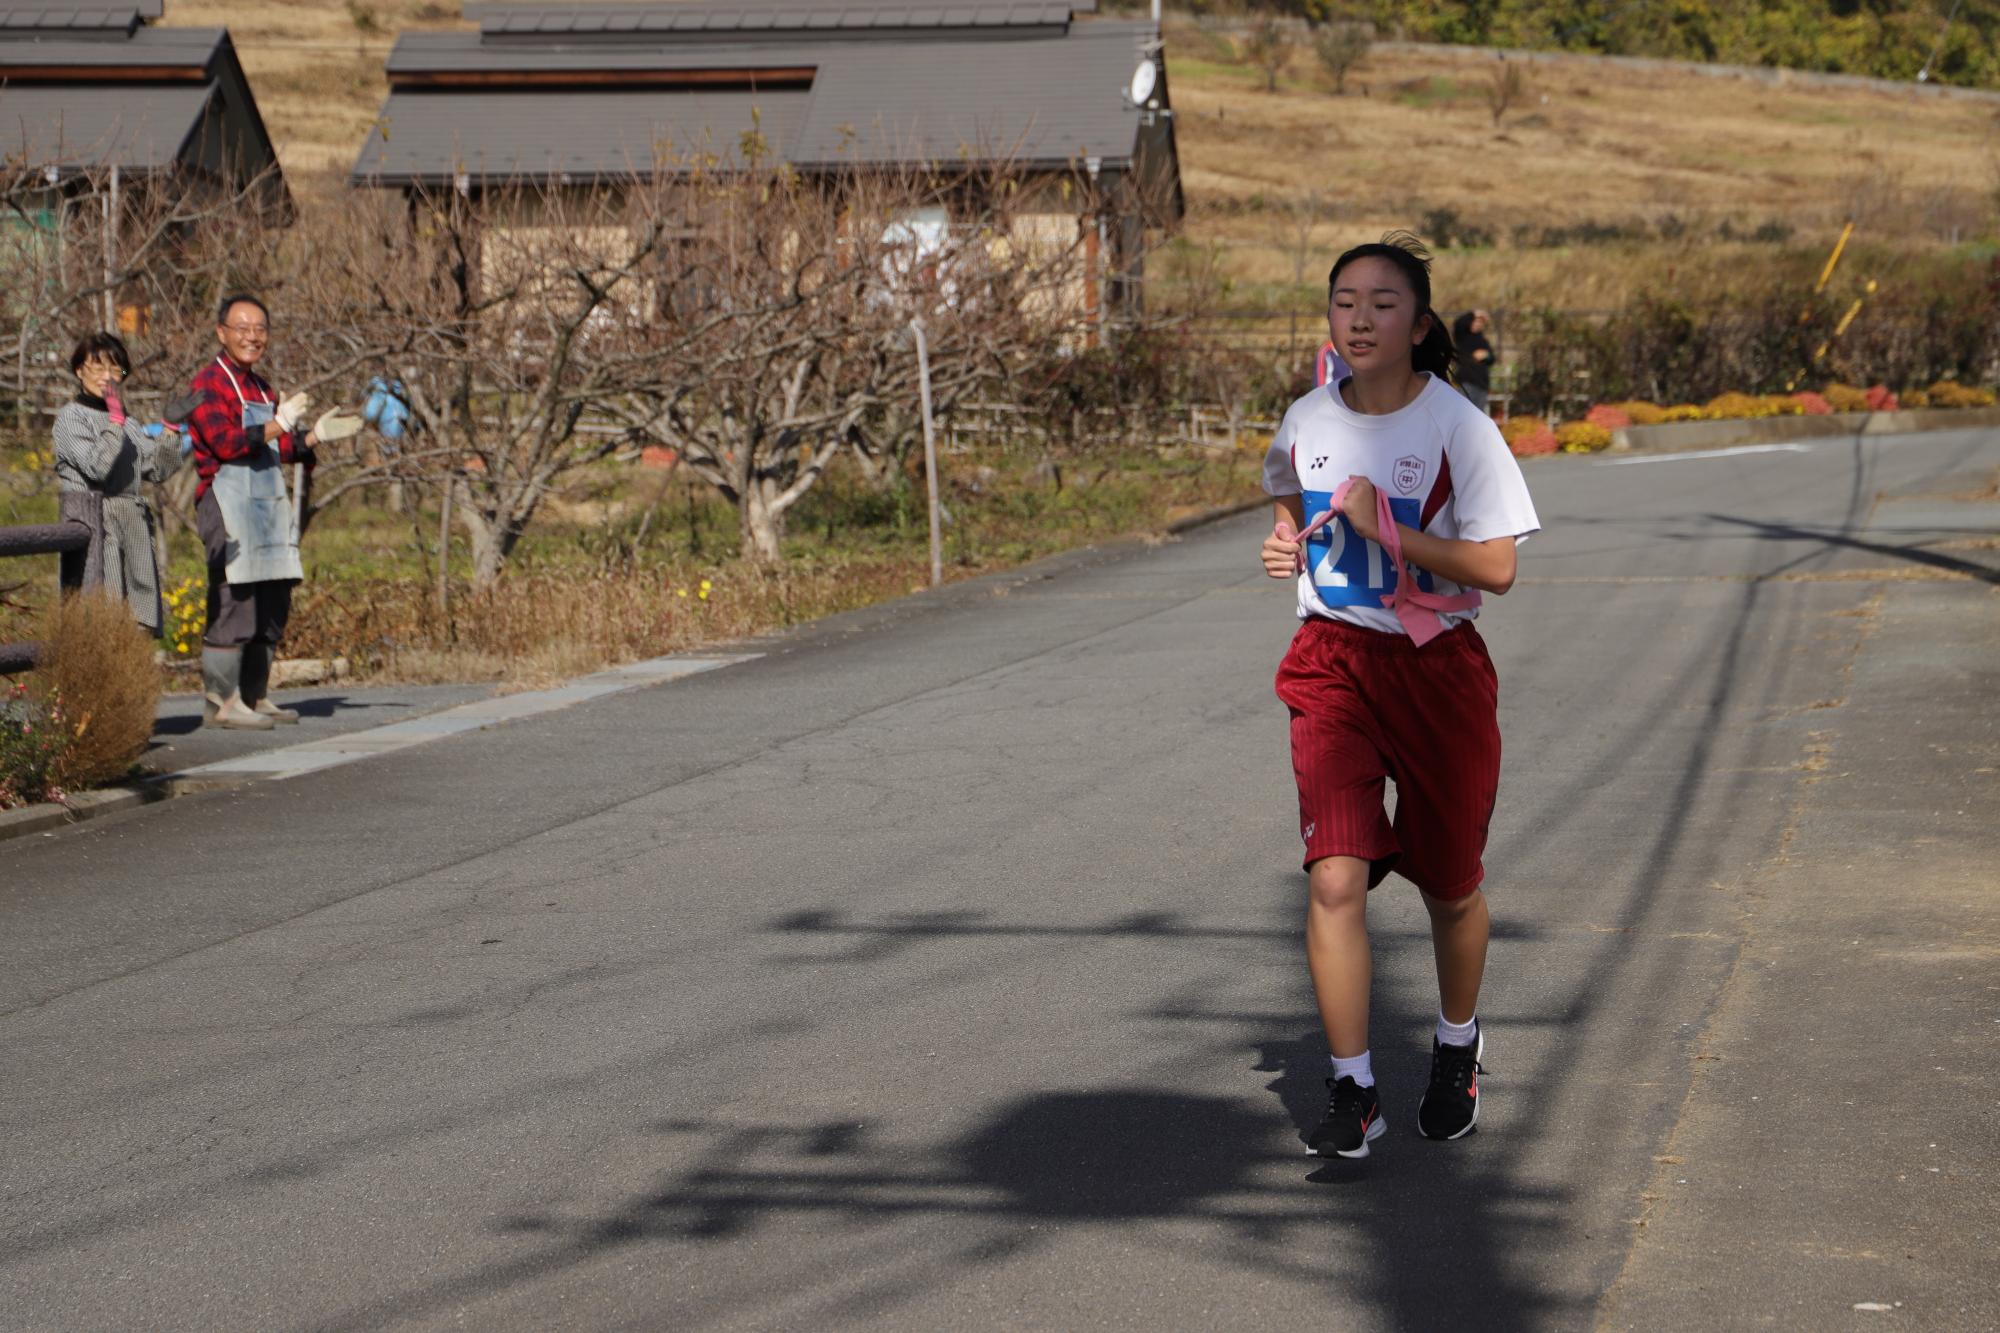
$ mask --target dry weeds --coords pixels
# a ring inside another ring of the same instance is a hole
[[[145,750],[152,733],[162,680],[154,661],[155,645],[135,624],[125,603],[98,590],[88,590],[61,600],[45,614],[39,638],[47,645],[44,661],[31,676],[36,692],[53,691],[60,700],[72,735],[57,770],[58,786],[78,791],[123,776]]]

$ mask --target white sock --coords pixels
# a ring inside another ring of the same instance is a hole
[[[1461,1047],[1472,1045],[1475,1041],[1477,1032],[1477,1016],[1463,1024],[1452,1024],[1441,1013],[1436,1028],[1436,1038],[1442,1044]]]
[[[1375,1081],[1372,1071],[1371,1052],[1365,1051],[1359,1055],[1352,1057],[1331,1056],[1335,1079],[1346,1077],[1352,1077],[1360,1088],[1374,1087]]]

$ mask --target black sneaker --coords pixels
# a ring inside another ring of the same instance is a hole
[[[1420,1104],[1418,1119],[1420,1131],[1426,1137],[1439,1140],[1453,1140],[1473,1131],[1478,1117],[1478,1074],[1485,1072],[1480,1062],[1483,1051],[1483,1033],[1475,1028],[1475,1042],[1464,1046],[1445,1045],[1434,1037],[1429,1086]]]
[[[1369,1143],[1386,1131],[1386,1124],[1380,1113],[1379,1099],[1376,1087],[1361,1088],[1353,1077],[1327,1078],[1330,1095],[1329,1106],[1324,1119],[1308,1140],[1310,1151],[1318,1155],[1360,1159],[1369,1155]]]

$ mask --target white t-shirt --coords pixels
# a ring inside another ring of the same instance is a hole
[[[1377,416],[1355,412],[1341,399],[1338,380],[1298,399],[1287,412],[1264,462],[1264,489],[1273,496],[1302,495],[1307,523],[1330,507],[1332,491],[1352,474],[1366,476],[1389,500],[1398,524],[1442,538],[1484,541],[1508,535],[1523,540],[1541,527],[1520,469],[1492,420],[1443,380],[1432,375],[1418,397],[1396,412]],[[1299,617],[1321,616],[1387,632],[1406,632],[1380,599],[1395,588],[1397,576],[1380,544],[1360,539],[1343,514],[1308,538],[1306,571],[1298,579]],[[1415,570],[1419,588],[1447,595],[1464,591],[1459,585],[1427,571]],[[1447,626],[1476,617],[1476,610],[1441,614]]]

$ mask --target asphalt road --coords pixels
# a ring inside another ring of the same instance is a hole
[[[1391,1131],[1363,1164],[1309,1160],[1299,1138],[1321,1110],[1323,1060],[1298,938],[1303,890],[1283,718],[1269,682],[1291,628],[1288,591],[1257,571],[1255,515],[1156,546],[1089,553],[813,627],[750,663],[305,777],[173,802],[0,848],[0,1328],[748,1327],[1167,1328],[1995,1327],[2000,1011],[1996,677],[2000,677],[2000,439],[1965,433],[1641,461],[1548,460],[1528,472],[1548,530],[1524,548],[1523,582],[1481,621],[1500,669],[1507,762],[1487,865],[1495,919],[1480,1132],[1443,1146],[1413,1132],[1435,999],[1420,903],[1400,878],[1375,895],[1376,1053]]]

